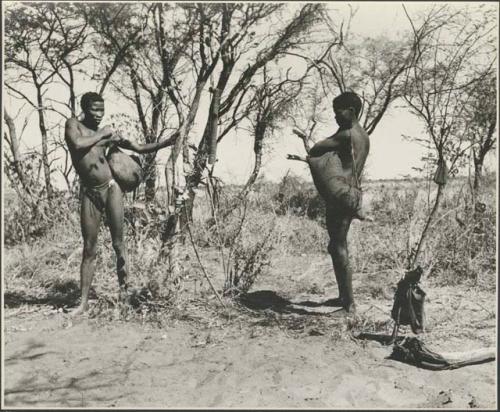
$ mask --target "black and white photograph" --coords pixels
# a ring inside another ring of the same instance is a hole
[[[284,410],[498,410],[497,354],[498,270],[498,1],[320,1],[316,2],[2,1],[2,387],[1,410],[215,409]]]

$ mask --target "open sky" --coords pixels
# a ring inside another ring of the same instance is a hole
[[[420,158],[425,154],[421,145],[403,139],[402,135],[421,136],[424,132],[423,124],[404,108],[398,107],[397,101],[380,123],[371,137],[371,148],[366,167],[366,177],[373,179],[391,179],[418,174],[411,168],[421,166]],[[402,32],[410,28],[401,3],[393,2],[331,2],[329,6],[335,22],[347,18],[351,6],[356,12],[350,24],[350,32],[362,36],[377,36],[381,34],[396,38]],[[225,137],[218,148],[218,164],[215,173],[227,183],[243,183],[248,177],[253,167],[254,160],[252,148],[253,144],[252,138],[243,129]],[[289,171],[310,180],[310,176],[307,166],[301,162],[286,160],[287,153],[305,155],[301,140],[291,133],[292,128],[284,126],[282,130],[277,132],[272,142],[267,145],[263,160],[262,176],[270,180],[277,181]],[[22,149],[40,145],[37,127],[36,114],[33,114],[23,136]],[[427,2],[404,3],[409,13],[414,14],[433,3]],[[123,111],[123,107],[118,102],[106,101],[107,116]],[[15,113],[20,104],[4,94],[4,101],[8,108]],[[325,137],[332,134],[337,128],[332,114],[331,124],[325,128]],[[198,119],[193,131],[198,134],[205,119]],[[199,112],[206,112],[208,99],[203,99]],[[166,160],[168,153],[166,149],[158,158],[160,164]],[[496,165],[496,155],[489,160],[490,168]],[[465,7],[466,3],[456,2],[453,7]],[[164,182],[160,171],[160,183]]]

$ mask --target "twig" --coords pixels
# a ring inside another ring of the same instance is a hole
[[[492,312],[484,307],[483,305],[476,301],[475,304],[488,313],[489,316],[494,316],[495,314],[496,313]]]
[[[296,155],[288,154],[287,157],[288,160],[295,160],[304,162],[308,163],[306,159],[306,158]]]
[[[226,305],[225,305],[210,279],[202,263],[198,252],[195,244],[193,238],[189,222],[189,219],[186,219],[186,226],[188,230],[189,237],[195,253],[196,257],[204,275],[214,293],[221,304],[225,309],[227,309]]]

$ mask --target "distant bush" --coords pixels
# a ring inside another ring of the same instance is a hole
[[[434,221],[431,225],[429,235],[424,243],[420,263],[427,272],[430,278],[439,283],[448,284],[456,284],[464,282],[481,283],[495,287],[495,267],[496,255],[495,244],[496,230],[495,185],[485,186],[480,198],[476,200],[485,205],[484,210],[479,212],[475,209],[469,187],[465,179],[457,179],[449,182],[445,188],[443,201]],[[376,190],[371,189],[370,213],[374,215],[375,223],[370,225],[363,224],[355,225],[350,235],[352,263],[355,271],[368,272],[375,272],[383,270],[394,270],[401,273],[406,269],[408,255],[418,238],[428,215],[430,206],[429,201],[434,199],[436,188],[434,184],[429,185],[432,193],[428,193],[427,185],[414,185],[401,188],[397,186],[378,186]]]
[[[429,259],[432,266],[431,276],[435,277],[440,283],[449,284],[455,284],[467,281],[473,284],[480,284],[494,290],[496,286],[496,279],[495,268],[497,255],[496,250],[496,203],[493,188],[489,186],[473,204],[470,194],[464,194],[456,190],[451,191],[447,204],[447,208],[442,213],[443,218],[436,225],[433,238],[429,246]]]
[[[40,198],[37,202],[25,203],[16,196],[11,199],[4,209],[4,237],[5,245],[12,246],[21,243],[26,243],[30,244],[37,240],[42,238],[57,224],[70,221],[71,218],[78,209],[78,199],[70,193],[63,191],[56,191],[50,205],[46,198]]]
[[[296,216],[304,216],[313,219],[325,219],[325,203],[313,185],[295,176],[286,175],[279,184],[279,191],[272,197],[276,204],[276,213],[280,215],[290,214]]]

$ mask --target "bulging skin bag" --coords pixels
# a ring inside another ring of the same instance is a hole
[[[351,159],[352,163],[351,176],[347,177],[344,170],[340,153],[335,150],[327,152],[320,156],[314,157],[309,156],[308,161],[313,181],[319,193],[328,204],[352,213],[360,209],[362,201],[362,193],[357,171],[353,143],[349,141]]]
[[[309,157],[308,162],[313,180],[315,186],[321,196],[327,203],[348,211],[355,211],[360,208],[362,195],[356,180],[354,170],[352,179],[344,176],[341,160],[338,153],[332,151],[317,157]]]
[[[424,304],[426,294],[418,285],[423,272],[422,268],[419,265],[417,268],[406,273],[403,279],[398,282],[395,294],[393,307],[391,312],[391,316],[396,322],[394,337],[397,333],[397,328],[401,325],[410,325],[413,333],[417,334],[423,332],[425,320]]]
[[[336,152],[329,152],[317,157],[309,157],[308,162],[315,186],[322,197],[327,201],[338,196],[338,186],[335,181],[337,177],[342,175],[342,166],[340,158]]]
[[[139,159],[128,155],[115,146],[109,149],[107,156],[107,160],[112,172],[114,178],[123,191],[128,192],[135,190],[143,180],[144,174]]]

